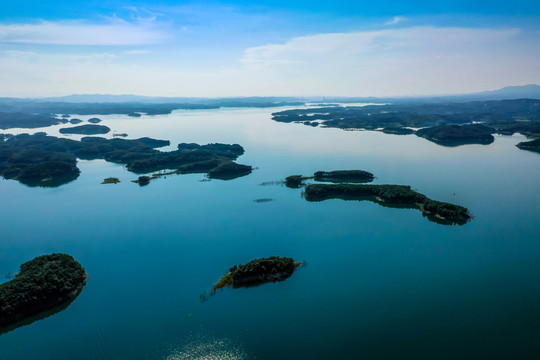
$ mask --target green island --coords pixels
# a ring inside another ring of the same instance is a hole
[[[252,171],[252,167],[247,165],[239,164],[232,161],[225,161],[208,171],[208,177],[212,179],[229,180],[242,176],[250,174]]]
[[[253,170],[250,166],[236,164],[232,162],[245,151],[239,144],[212,144],[202,145],[190,143],[179,144],[177,150],[168,152],[157,151],[156,148],[170,145],[170,141],[145,138],[132,140],[116,138],[110,139],[99,137],[83,137],[80,141],[50,136],[42,133],[32,135],[24,134],[9,137],[0,143],[0,175],[7,179],[13,179],[30,186],[58,186],[74,180],[79,176],[80,171],[77,167],[77,158],[87,160],[102,159],[111,162],[125,165],[128,170],[137,174],[145,174],[162,170],[177,169],[171,172],[157,175],[161,176],[173,173],[179,174],[192,173],[207,173],[214,179],[232,179],[249,174]]]
[[[101,184],[116,184],[121,182],[118,178],[110,177],[109,178],[105,178]]]
[[[314,176],[314,180],[319,182],[348,183],[363,183],[372,182],[374,179],[374,175],[369,172],[361,170],[336,170],[334,171],[319,171],[315,172]]]
[[[348,130],[369,130],[398,135],[415,134],[440,145],[453,146],[468,144],[491,144],[494,139],[492,134],[496,133],[506,135],[511,135],[517,132],[527,136],[540,137],[540,100],[532,99],[474,101],[458,103],[447,102],[437,103],[401,103],[361,106],[343,106],[287,110],[273,113],[273,120],[286,123],[299,123],[311,126],[317,120],[322,127],[338,128]],[[409,128],[422,128],[416,131]]]
[[[416,135],[441,145],[450,146],[457,146],[467,144],[489,144],[493,142],[495,138],[491,134],[496,131],[492,128],[478,124],[474,124],[470,125],[444,125],[420,129],[416,131]]]
[[[380,131],[386,134],[401,135],[408,135],[413,134],[416,132],[414,130],[406,127],[396,127],[388,126],[390,127],[386,127],[381,130]]]
[[[77,118],[73,118],[69,120],[69,123],[74,124],[78,124],[82,123],[82,120]]]
[[[97,124],[101,122],[102,120],[98,118],[94,117],[87,120],[87,121],[92,124]]]
[[[44,127],[61,124],[65,124],[69,121],[64,118],[56,118],[50,115],[39,115],[20,112],[0,112],[0,129],[21,128],[35,128]]]
[[[106,134],[110,132],[110,128],[106,126],[102,125],[84,124],[86,125],[74,126],[76,127],[62,128],[58,131],[63,134],[74,134],[93,135]]]
[[[283,281],[291,276],[297,267],[303,264],[300,262],[296,262],[291,258],[287,257],[271,256],[272,257],[256,259],[244,265],[236,265],[230,268],[228,273],[223,276],[218,283],[215,284],[212,289],[212,295],[216,290],[228,287],[233,287],[233,288],[254,286],[269,282]]]
[[[287,187],[295,189],[299,188],[303,185],[303,181],[311,178],[307,177],[303,177],[302,175],[291,175],[286,178],[284,182]]]
[[[20,271],[13,280],[0,285],[0,333],[11,330],[17,327],[24,325],[62,310],[79,295],[86,282],[87,276],[83,267],[72,257],[66,254],[54,254],[40,256],[21,265]]]
[[[463,225],[472,218],[467,208],[449,203],[437,201],[430,199],[426,196],[411,189],[411,186],[401,185],[369,185],[347,184],[314,184],[306,186],[304,194],[307,201],[321,201],[331,199],[356,200],[362,201],[363,200],[371,201],[383,206],[392,207],[419,209],[429,220],[443,224],[452,224]]]
[[[540,137],[539,139],[531,140],[532,141],[521,142],[516,145],[519,149],[531,151],[540,153]]]

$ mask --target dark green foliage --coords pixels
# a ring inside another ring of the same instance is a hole
[[[408,135],[413,134],[416,132],[413,130],[408,128],[402,127],[386,127],[381,130],[381,131],[386,134],[403,135]]]
[[[40,256],[22,265],[20,273],[16,275],[15,279],[0,285],[0,328],[15,323],[59,305],[76,297],[84,285],[86,280],[85,271],[81,265],[69,255],[63,254],[53,254]]]
[[[8,179],[15,179],[26,185],[33,186],[57,186],[75,180],[79,175],[80,171],[76,165],[76,159],[73,155],[46,150],[37,150],[30,148],[18,148],[10,145],[9,141],[0,144],[0,175]]]
[[[292,275],[297,266],[292,258],[273,256],[266,258],[256,259],[244,265],[238,265],[235,270],[231,272],[233,280],[232,288],[244,287],[261,284],[267,282],[283,281]]]
[[[329,172],[323,171],[319,171],[314,174],[314,178],[316,181],[329,182],[341,183],[345,182],[354,183],[364,183],[373,181],[374,177],[372,173],[366,171],[358,170],[338,170]]]
[[[145,186],[149,184],[151,179],[150,177],[146,176],[139,176],[138,180],[138,184],[141,186]]]
[[[393,207],[397,205],[404,207],[415,208],[420,209],[425,216],[429,219],[437,222],[463,225],[472,218],[467,209],[461,206],[432,200],[425,196],[411,189],[410,186],[400,185],[367,185],[345,184],[314,184],[306,187],[305,192],[305,198],[309,201],[320,201],[337,198],[347,200],[367,200],[375,202],[384,206],[389,205]]]
[[[281,122],[295,122],[309,125],[315,120],[322,120],[323,127],[332,127],[346,129],[360,129],[375,130],[383,127],[383,132],[393,134],[410,134],[415,132],[405,127],[416,127],[431,128],[446,125],[461,125],[481,123],[490,129],[483,129],[483,125],[472,125],[472,127],[460,128],[432,129],[419,130],[420,134],[433,133],[432,138],[445,145],[454,141],[454,145],[473,143],[487,144],[494,140],[490,133],[498,132],[503,134],[517,132],[532,136],[540,134],[540,100],[528,99],[518,99],[516,100],[481,101],[461,103],[446,103],[375,105],[360,107],[329,107],[289,110],[273,113],[273,120]]]
[[[152,148],[158,148],[171,145],[169,140],[165,140],[155,139],[147,137],[143,137],[138,139],[137,140],[137,141],[151,147]]]
[[[73,118],[68,121],[72,124],[77,124],[82,123],[82,120],[81,120],[77,118]]]
[[[238,164],[232,161],[225,161],[208,172],[208,177],[214,179],[229,180],[244,176],[250,174],[252,171],[252,167],[247,165]]]
[[[45,185],[41,180],[68,175],[71,180],[79,174],[76,164],[76,157],[87,160],[98,159],[104,159],[110,162],[125,164],[128,170],[137,173],[147,173],[167,169],[178,169],[176,173],[203,172],[209,172],[213,170],[211,177],[222,179],[230,179],[249,174],[252,169],[248,166],[231,162],[244,152],[243,148],[239,145],[213,144],[204,145],[192,144],[179,144],[179,150],[168,152],[160,152],[154,148],[170,145],[169,141],[146,138],[130,140],[116,138],[112,139],[107,139],[99,137],[84,137],[79,141],[48,136],[23,134],[10,137],[4,142],[0,144],[0,175],[8,178]],[[33,168],[29,169],[27,174],[21,178],[22,171],[31,164],[36,164]],[[65,162],[64,165],[53,162]]]
[[[516,145],[519,148],[523,150],[527,150],[536,152],[540,152],[540,139],[536,139],[534,140],[525,142],[521,142]]]
[[[121,182],[118,178],[112,177],[108,177],[110,178],[105,178],[101,184],[116,184]]]
[[[287,187],[295,189],[300,187],[302,183],[303,179],[302,175],[290,175],[292,176],[288,176],[285,180],[285,184]]]
[[[424,128],[417,131],[416,135],[427,139],[441,145],[452,146],[456,146],[466,144],[489,144],[493,142],[495,138],[490,134],[496,131],[492,128],[477,124],[472,125],[445,125],[428,128]]]
[[[187,164],[181,166],[177,168],[177,173],[181,174],[196,173],[207,172],[213,169],[222,164],[222,158],[212,158],[214,159],[205,160]]]
[[[246,287],[261,284],[267,282],[283,281],[292,275],[297,266],[297,265],[292,258],[286,257],[270,256],[272,257],[256,259],[244,265],[233,266],[230,270],[233,282],[232,284],[233,288],[242,287]]]
[[[101,122],[101,119],[94,117],[87,120],[87,121],[92,124],[96,124]]]
[[[56,118],[49,115],[37,115],[25,113],[17,112],[13,113],[7,112],[0,112],[0,129],[19,128],[34,128],[45,127],[65,123],[68,121],[63,118]]]
[[[106,126],[102,125],[97,125],[88,124],[67,128],[62,128],[58,131],[63,134],[78,134],[91,135],[106,134],[110,132],[110,128]]]
[[[517,132],[527,136],[534,137],[540,137],[540,122],[518,121],[520,122],[506,123],[498,124],[494,125],[494,127],[498,133],[506,135],[511,135]]]

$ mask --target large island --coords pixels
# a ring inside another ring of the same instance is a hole
[[[87,276],[83,267],[72,257],[66,254],[53,254],[40,256],[21,265],[21,270],[13,280],[0,285],[0,332],[6,331],[22,322],[31,322],[33,317],[67,304],[78,296],[85,284]]]
[[[76,126],[74,127],[62,128],[58,131],[63,134],[76,134],[91,135],[95,135],[106,134],[110,132],[110,128],[103,125],[86,124],[84,125]]]
[[[468,209],[458,205],[433,200],[424,195],[412,190],[410,186],[402,185],[369,185],[347,184],[313,184],[307,186],[304,194],[307,201],[321,201],[329,199],[360,200],[368,200],[379,204],[383,206],[394,207],[414,208],[419,210],[430,220],[444,224],[455,224],[462,225],[471,219]]]
[[[156,148],[169,145],[170,141],[147,138],[131,140],[117,138],[109,139],[98,137],[84,137],[79,141],[40,134],[31,135],[23,134],[9,137],[0,144],[0,175],[7,179],[14,179],[31,186],[56,186],[76,179],[81,171],[76,166],[77,158],[86,160],[103,159],[110,162],[126,165],[128,170],[137,174],[144,174],[162,170],[176,169],[172,173],[208,173],[210,177],[218,179],[231,179],[249,174],[252,170],[251,166],[237,164],[232,161],[245,152],[239,144],[212,144],[202,145],[190,143],[179,144],[176,151],[165,152],[156,150]]]

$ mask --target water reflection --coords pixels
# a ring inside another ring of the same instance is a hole
[[[202,335],[197,336],[191,336],[187,342],[171,352],[171,354],[166,357],[166,360],[244,360],[249,358],[246,352],[241,345],[227,338],[218,338]]]

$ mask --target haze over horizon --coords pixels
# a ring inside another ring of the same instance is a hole
[[[175,97],[291,96],[341,96],[376,97],[463,94],[540,82],[540,4],[532,1],[496,2],[481,1],[470,4],[464,1],[441,4],[418,2],[411,4],[388,0],[369,4],[345,1],[334,2],[331,6],[321,1],[298,1],[291,4],[284,1],[262,2],[255,6],[246,1],[210,2],[144,1],[108,1],[105,5],[80,0],[47,4],[31,0],[0,4],[0,97],[43,97],[73,94],[130,94]]]

